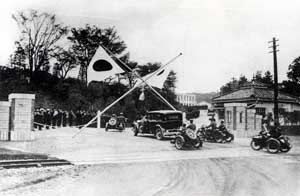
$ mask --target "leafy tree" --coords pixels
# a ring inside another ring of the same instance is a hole
[[[266,71],[263,76],[262,71],[257,71],[255,75],[254,74],[255,81],[260,82],[266,84],[271,84],[269,85],[273,84],[273,80],[272,76],[273,77],[270,71]]]
[[[152,63],[148,62],[150,63],[146,63],[145,65],[141,65],[137,66],[137,70],[138,74],[142,77],[147,75],[159,69],[162,65],[162,64],[158,62]]]
[[[221,95],[222,94],[226,94],[238,89],[239,87],[239,81],[235,78],[233,77],[230,82],[227,83],[220,88]]]
[[[290,80],[299,84],[300,84],[300,57],[297,57],[289,66],[287,75]]]
[[[230,82],[227,83],[220,88],[220,93],[222,94],[226,94],[239,89],[243,86],[249,82],[247,78],[243,75],[241,75],[239,79],[237,79],[233,77]],[[253,78],[255,81],[260,82],[266,84],[272,85],[273,83],[272,75],[271,75],[270,71],[266,71],[263,76],[262,71],[257,71],[253,76]]]
[[[289,80],[286,81],[286,80],[282,82],[280,90],[283,92],[287,93],[291,95],[293,95],[299,97],[300,97],[300,84],[297,83],[293,81]]]
[[[20,43],[24,49],[28,59],[31,79],[33,72],[41,70],[46,70],[42,67],[49,65],[50,64],[46,62],[49,60],[49,55],[54,52],[56,48],[55,45],[67,32],[67,28],[58,23],[54,14],[40,13],[35,10],[31,10],[27,11],[22,11],[17,14],[12,16],[17,23],[21,32],[21,39]]]
[[[16,49],[15,50],[13,54],[11,55],[10,62],[11,67],[17,67],[21,69],[26,69],[26,56],[25,51],[20,42],[15,42]]]
[[[238,86],[242,86],[246,84],[248,81],[248,79],[243,75],[241,75],[238,81]]]
[[[172,70],[171,70],[166,80],[163,85],[163,90],[166,90],[171,92],[175,92],[176,85],[177,79],[176,73]]]
[[[281,90],[284,92],[288,93],[295,96],[300,96],[300,57],[297,57],[289,66],[287,74],[288,79],[287,81],[283,81],[282,84]]]
[[[126,53],[118,59],[119,58],[114,58],[114,59],[119,66],[126,70],[125,74],[119,75],[119,80],[125,79],[127,82],[130,88],[132,88],[134,86],[136,77],[136,72],[138,64],[137,62],[133,61],[130,60],[130,54],[128,53]]]
[[[87,79],[87,69],[88,65],[95,53],[100,44],[102,45],[111,51],[114,55],[118,55],[122,53],[126,48],[125,44],[117,34],[116,30],[112,27],[104,29],[99,28],[95,26],[91,26],[87,24],[84,28],[71,28],[71,34],[68,38],[72,44],[71,49],[72,47],[73,54],[76,58],[77,62],[80,66],[80,72],[79,78],[86,83]]]
[[[76,60],[75,56],[74,56],[70,50],[61,49],[61,50],[53,55],[53,56],[56,60],[56,62],[54,64],[53,70],[53,74],[64,80],[69,72],[70,71],[75,68],[77,67]]]

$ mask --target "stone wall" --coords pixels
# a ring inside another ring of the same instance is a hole
[[[9,138],[9,115],[10,103],[8,102],[1,101],[0,104],[0,140],[8,140]]]

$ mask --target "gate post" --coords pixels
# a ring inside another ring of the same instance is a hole
[[[33,124],[34,112],[34,107],[35,95],[33,94],[10,94],[9,97],[9,101],[11,105],[10,116],[10,136],[9,140],[12,141],[23,141],[34,140]]]
[[[100,129],[101,127],[101,113],[99,109],[97,112],[97,129]]]

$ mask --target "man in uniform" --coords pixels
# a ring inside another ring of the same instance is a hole
[[[219,131],[223,132],[227,130],[223,119],[222,121],[221,119],[220,124],[218,127]]]
[[[210,118],[210,122],[211,120],[210,125],[206,126],[206,127],[209,132],[210,133],[214,133],[216,130],[217,126],[216,122],[214,118]]]
[[[196,130],[196,125],[194,124],[192,119],[191,118],[189,122],[191,123],[187,126],[187,129],[190,129],[194,131]]]

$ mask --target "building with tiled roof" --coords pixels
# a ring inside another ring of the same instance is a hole
[[[227,126],[234,131],[237,136],[244,137],[251,136],[257,133],[261,128],[261,120],[264,115],[270,114],[274,116],[273,112],[274,104],[274,93],[273,89],[269,86],[264,84],[255,82],[251,82],[237,90],[233,92],[215,97],[212,99],[212,103],[217,115],[218,115],[219,119],[224,119]],[[286,124],[291,123],[289,118],[283,115],[289,113],[295,113],[300,114],[300,102],[299,98],[280,92],[279,91],[278,97],[279,115],[281,124]]]

